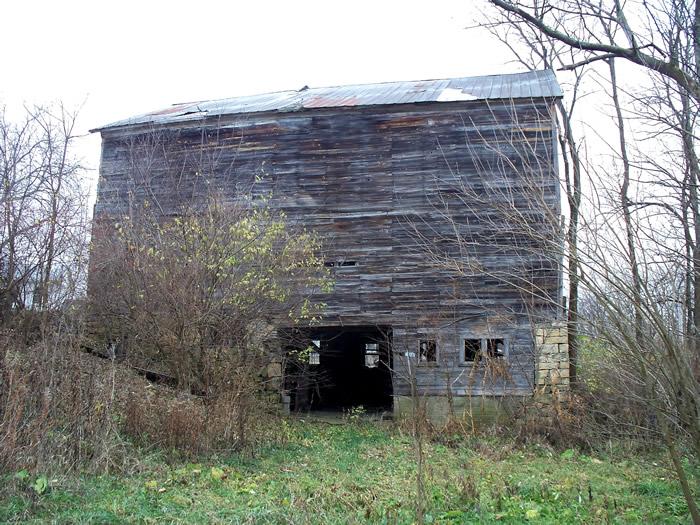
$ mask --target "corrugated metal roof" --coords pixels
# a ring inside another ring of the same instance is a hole
[[[510,99],[560,97],[562,92],[554,74],[550,69],[521,73],[436,80],[410,81],[314,88],[303,88],[297,91],[284,91],[272,93],[174,105],[168,108],[112,123],[92,131],[100,131],[114,128],[150,124],[161,125],[218,116],[266,112],[292,112],[308,109],[400,104],[498,99]]]

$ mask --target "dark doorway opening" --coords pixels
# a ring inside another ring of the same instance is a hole
[[[342,411],[361,406],[368,411],[391,411],[393,398],[391,349],[391,331],[389,327],[327,327],[286,331],[284,335],[287,354],[285,373],[285,389],[289,397],[291,411],[323,410],[328,411]]]

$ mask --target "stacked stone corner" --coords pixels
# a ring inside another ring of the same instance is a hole
[[[541,420],[540,423],[545,426],[552,423],[552,419],[561,405],[569,400],[570,394],[570,379],[568,335],[565,321],[557,321],[544,326],[538,326],[535,330],[535,364],[534,406],[536,417]]]

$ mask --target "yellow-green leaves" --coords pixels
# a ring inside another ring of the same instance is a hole
[[[184,210],[176,217],[160,217],[153,206],[136,218],[125,218],[120,222],[114,254],[113,289],[120,291],[121,307],[109,306],[129,315],[117,317],[124,333],[129,333],[149,362],[155,362],[169,374],[191,385],[209,385],[225,375],[227,367],[252,348],[261,349],[259,323],[275,324],[274,320],[318,322],[323,306],[316,295],[328,292],[332,286],[330,275],[318,253],[322,242],[313,233],[291,227],[283,214],[271,208],[264,199],[249,207],[226,205],[213,201],[195,210]]]

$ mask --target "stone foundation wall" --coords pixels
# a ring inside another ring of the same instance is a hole
[[[556,322],[549,326],[535,328],[536,381],[535,394],[540,395],[549,394],[562,400],[567,398],[570,390],[569,373],[569,349],[566,322]]]
[[[535,345],[536,359],[535,386],[533,398],[533,405],[530,414],[533,423],[544,428],[550,427],[561,414],[562,405],[568,401],[570,396],[570,382],[569,351],[567,327],[565,321],[559,321],[547,326],[540,326],[535,329]]]

